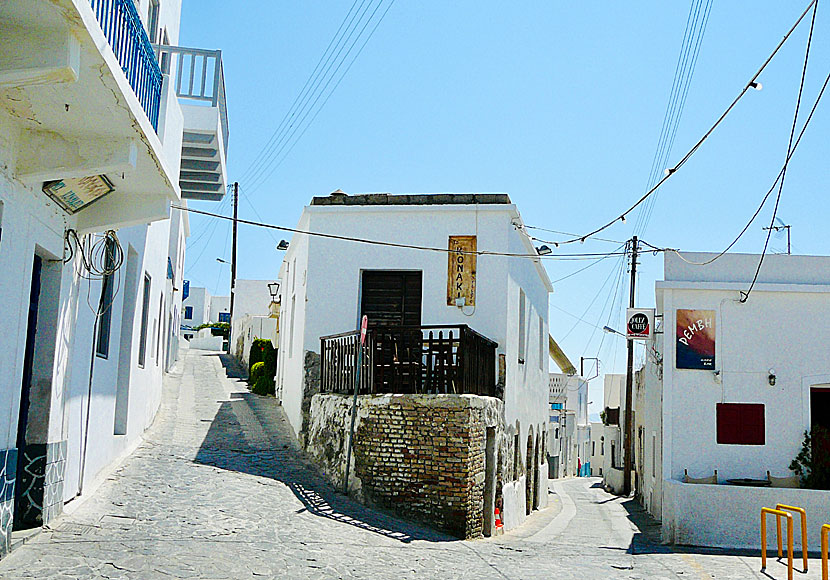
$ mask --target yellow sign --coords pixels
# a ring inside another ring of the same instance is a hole
[[[458,305],[459,298],[464,300],[462,306],[475,306],[477,242],[476,236],[449,236],[448,270],[447,291],[447,304],[451,306]]]

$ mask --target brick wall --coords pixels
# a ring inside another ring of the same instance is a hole
[[[386,395],[360,397],[354,449],[354,476],[359,490],[357,495],[367,502],[463,538],[474,538],[482,535],[484,497],[486,428],[491,425],[501,431],[502,402],[494,398],[465,395]],[[307,448],[323,465],[328,474],[342,482],[345,459],[346,432],[350,398],[337,395],[315,395],[311,410],[311,422]]]

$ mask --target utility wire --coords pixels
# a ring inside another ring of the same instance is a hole
[[[340,44],[339,39],[344,26],[354,11],[358,1],[359,0],[355,0],[323,53],[320,57],[314,69],[307,79],[302,89],[297,95],[278,126],[274,131],[266,144],[260,151],[255,158],[245,170],[239,179],[244,181],[249,176],[251,171],[264,156],[280,134],[285,124],[294,118],[295,108],[300,101],[307,93],[311,86],[325,67],[330,57],[329,53],[335,43]],[[351,20],[348,25],[351,26]]]
[[[357,35],[323,87],[297,123],[287,128],[284,132],[285,138],[279,148],[275,148],[273,154],[249,179],[249,189],[252,193],[263,184],[268,178],[284,161],[315,120],[333,94],[337,89],[393,5],[396,0],[391,0],[366,37],[357,52],[326,96],[309,121],[303,125],[345,62],[382,5],[384,0],[380,0],[364,23]],[[358,24],[360,23],[370,3],[361,15]],[[294,139],[301,127],[303,127],[298,136]]]
[[[667,170],[665,176],[625,211],[612,220],[583,235],[559,242],[559,244],[567,244],[584,241],[612,226],[618,221],[625,221],[626,216],[639,206],[655,192],[690,159],[723,121],[749,89],[757,85],[757,79],[795,30],[813,6],[816,4],[817,0],[811,0],[808,6],[762,65],[755,73],[737,96],[709,129],[681,159],[674,167]]]
[[[682,260],[691,265],[704,266],[712,263],[727,253],[743,236],[760,213],[771,195],[781,180],[787,165],[797,149],[830,82],[830,74],[828,74],[806,120],[785,161],[785,165],[779,171],[776,178],[762,199],[762,201],[745,226],[727,247],[712,258],[702,262],[695,262],[683,257],[679,250],[674,249],[668,250],[673,252]]]
[[[435,252],[472,255],[506,257],[529,258],[533,260],[542,260],[546,259],[559,260],[595,259],[604,256],[619,256],[626,255],[626,252],[589,253],[578,253],[555,255],[538,255],[518,253],[511,253],[482,250],[473,252],[452,250],[444,248],[397,243],[388,241],[367,239],[320,232],[314,232],[237,218],[237,223],[299,234],[359,243]],[[225,220],[234,220],[231,217],[195,209],[188,207],[172,205],[171,208]]]
[[[777,214],[780,201],[785,181],[787,170],[793,147],[793,140],[795,135],[802,98],[814,29],[818,5],[818,1],[815,0],[809,33],[807,41],[799,88],[792,125],[789,137],[786,157],[779,184],[778,191],[774,207],[769,229],[768,229],[762,253],[759,260],[753,279],[747,291],[741,293],[740,303],[745,303],[748,299],[758,278],[766,253]]]
[[[706,0],[706,4],[701,12],[701,7],[704,0],[692,0],[671,89],[656,150],[654,155],[646,189],[652,187],[660,176],[661,169],[665,167],[671,154],[695,69],[701,45],[706,29],[713,0]],[[635,234],[641,235],[647,227],[659,193],[657,193],[644,204],[640,209],[635,227]]]

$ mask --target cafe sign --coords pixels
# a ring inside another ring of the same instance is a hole
[[[476,236],[449,236],[447,292],[447,306],[475,306],[477,242]]]
[[[636,340],[645,340],[651,338],[653,333],[654,321],[654,309],[648,309],[628,308],[626,315],[626,338]]]

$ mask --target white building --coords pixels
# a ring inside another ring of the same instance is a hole
[[[442,324],[445,338],[451,330],[456,338],[468,328],[486,344],[495,341],[497,355],[483,372],[499,377],[503,407],[498,423],[503,426],[505,446],[499,468],[501,487],[497,491],[489,473],[485,486],[504,502],[501,510],[505,528],[517,526],[526,516],[525,506],[544,505],[547,500],[547,469],[544,450],[548,421],[548,295],[553,289],[535,248],[522,228],[520,214],[505,194],[387,195],[381,194],[349,196],[338,191],[328,197],[314,198],[302,213],[297,229],[352,238],[393,241],[399,248],[298,234],[293,237],[280,269],[281,297],[277,391],[292,427],[301,439],[308,435],[309,414],[323,337],[358,329],[362,313],[368,316],[370,332],[375,326],[420,328]],[[375,369],[375,381],[387,381],[380,374],[383,369],[398,372],[400,363],[406,364],[409,347],[420,353],[421,329],[416,337],[400,336],[388,354],[390,361]],[[423,364],[419,353],[407,369]],[[491,513],[485,501],[485,529]],[[420,384],[418,374],[403,377]],[[423,345],[428,345],[428,330],[424,328]],[[493,254],[466,254],[474,251]]]
[[[727,254],[705,266],[693,265],[714,259],[715,254],[665,254],[664,279],[656,284],[657,315],[663,317],[663,329],[648,350],[647,364],[640,380],[637,411],[642,449],[638,463],[640,494],[647,509],[662,520],[665,540],[686,544],[758,549],[759,508],[782,503],[803,507],[807,511],[810,548],[817,549],[820,524],[826,522],[830,491],[728,485],[730,480],[782,478],[793,475],[788,467],[801,448],[805,431],[830,423],[827,407],[830,390],[830,363],[826,347],[830,338],[830,257],[767,255],[750,295],[745,299],[759,262],[759,255]],[[684,477],[717,479],[718,484],[683,483]],[[723,514],[723,506],[729,506],[728,518]]]
[[[50,522],[68,501],[103,474],[114,459],[134,446],[153,417],[159,402],[161,375],[176,358],[187,219],[177,210],[170,216],[170,202],[180,203],[187,184],[184,157],[196,152],[186,144],[193,136],[206,143],[212,134],[193,130],[184,96],[169,72],[187,54],[174,46],[164,48],[160,64],[150,42],[177,43],[181,0],[103,2],[99,0],[8,0],[0,12],[3,46],[0,56],[0,237],[0,286],[8,311],[0,321],[0,331],[13,347],[0,351],[0,404],[10,412],[0,422],[0,557],[7,551],[11,527],[30,527]],[[221,163],[204,174],[224,175],[224,151]],[[224,103],[198,109],[224,110]],[[210,90],[225,92],[215,81]]]
[[[623,493],[624,473],[623,468],[624,454],[622,432],[624,424],[625,408],[625,394],[626,374],[604,374],[603,409],[601,416],[603,422],[592,431],[592,439],[599,441],[601,452],[598,458],[599,464],[595,466],[600,469],[604,481],[604,485],[614,493]]]
[[[233,353],[247,368],[251,346],[256,339],[271,339],[274,346],[278,346],[277,336],[278,316],[271,317],[271,305],[276,297],[271,294],[272,289],[277,291],[278,284],[271,280],[237,280],[234,292],[235,297],[231,336],[231,343],[234,347]]]
[[[183,314],[182,319],[182,324],[184,328],[184,336],[188,341],[195,336],[195,328],[205,324],[227,322],[230,318],[230,296],[212,296],[205,287],[195,287],[191,285],[189,289],[189,293],[182,303]]]
[[[549,452],[558,466],[555,472],[557,477],[580,476],[580,468],[584,467],[582,474],[591,472],[588,464],[590,460],[589,444],[590,438],[590,425],[588,419],[588,382],[577,374],[569,375],[562,373],[549,373],[549,395],[550,419],[548,430],[549,436]]]

